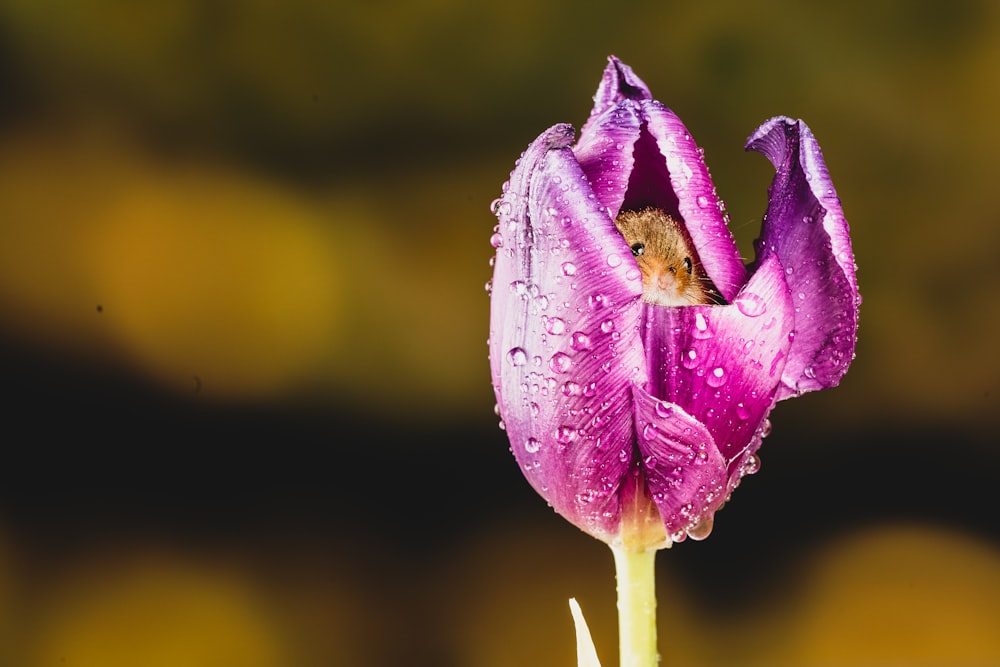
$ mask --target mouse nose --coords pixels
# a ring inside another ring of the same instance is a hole
[[[657,273],[657,286],[662,290],[668,291],[676,288],[676,276],[668,270],[665,269]]]

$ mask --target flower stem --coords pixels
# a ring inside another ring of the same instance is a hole
[[[655,563],[656,549],[638,549],[612,544],[617,580],[619,627],[620,667],[657,667],[659,660],[656,645],[656,622]]]

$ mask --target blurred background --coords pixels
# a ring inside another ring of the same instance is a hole
[[[492,200],[527,143],[556,121],[583,125],[608,54],[620,56],[683,118],[705,153],[743,254],[750,257],[772,172],[764,157],[742,152],[744,139],[769,115],[805,118],[820,141],[852,229],[864,302],[856,363],[839,388],[778,405],[757,476],[746,479],[705,543],[684,543],[659,555],[660,644],[664,665],[1000,665],[1000,533],[997,523],[1000,290],[1000,193],[996,155],[1000,152],[1000,8],[989,0],[871,0],[824,5],[795,2],[371,2],[179,0],[164,2],[4,0],[0,5],[0,372],[3,455],[0,461],[0,664],[18,667],[233,667],[573,665],[573,636],[566,598],[581,600],[605,666],[617,661],[613,568],[608,549],[555,516],[524,482],[494,417],[486,350]]]

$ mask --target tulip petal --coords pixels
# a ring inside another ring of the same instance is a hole
[[[608,211],[610,217],[614,218],[621,209],[634,163],[633,148],[640,135],[640,120],[637,103],[626,100],[608,109],[605,113],[591,119],[574,148],[574,152],[599,201]]]
[[[668,535],[678,542],[678,533],[685,533],[693,528],[703,517],[711,515],[725,500],[727,487],[727,471],[726,464],[712,435],[704,425],[678,405],[657,399],[640,386],[633,386],[636,440],[649,494],[659,511]]]
[[[793,305],[784,279],[785,274],[779,261],[773,255],[762,264],[729,306],[696,306],[673,308],[645,304],[643,341],[650,380],[646,389],[652,396],[678,405],[688,414],[697,415],[711,434],[728,469],[730,491],[737,484],[748,459],[760,444],[757,434],[773,405],[792,342],[789,336],[793,323]]]
[[[787,273],[786,277],[795,305],[795,338],[785,368],[778,400],[837,385],[852,360],[855,345],[860,301],[848,225],[817,142],[804,122],[778,116],[766,122],[748,139],[746,147],[764,154],[774,165],[776,173],[769,191],[769,204],[758,245],[758,264],[773,254],[779,258]]]
[[[703,154],[679,118],[669,109],[655,100],[641,102],[643,133],[635,145],[635,163],[623,207],[635,210],[650,206],[659,207],[683,222],[705,271],[726,301],[730,301],[746,280],[746,271],[723,212],[724,206],[719,199],[704,161]]]
[[[637,76],[629,66],[623,63],[616,56],[610,56],[594,99],[595,103],[590,114],[590,118],[581,131],[582,136],[588,134],[590,130],[590,126],[597,118],[627,99],[635,101],[652,99],[652,95],[645,82]]]
[[[515,457],[530,483],[559,513],[597,538],[610,542],[619,530],[621,483],[633,463],[630,385],[645,380],[639,331],[641,276],[625,259],[631,255],[606,210],[599,204],[569,145],[573,139],[572,127],[558,124],[539,137],[524,153],[497,208],[499,222],[491,308],[490,360],[494,386]]]

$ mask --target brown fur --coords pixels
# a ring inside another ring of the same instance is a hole
[[[615,224],[633,253],[643,280],[643,300],[652,304],[672,306],[706,304],[714,302],[710,283],[689,243],[681,226],[673,217],[659,209],[648,208],[640,211],[624,211],[615,219]]]

